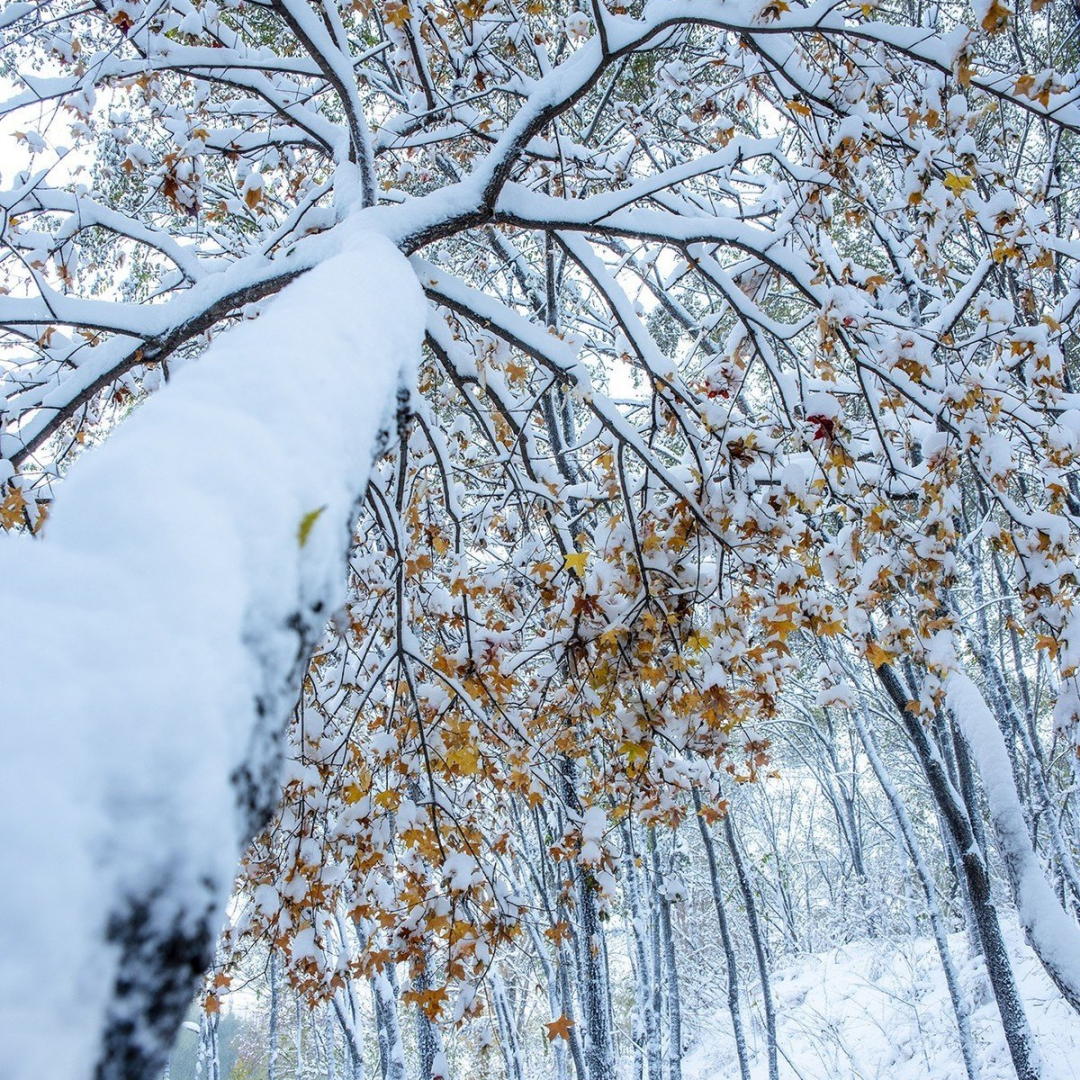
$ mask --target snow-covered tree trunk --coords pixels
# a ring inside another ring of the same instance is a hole
[[[276,949],[271,948],[269,956],[269,1024],[267,1074],[267,1080],[278,1080],[278,1061],[279,1055],[281,994],[280,989],[280,958]]]
[[[432,1021],[421,1005],[417,1005],[415,1012],[416,1037],[418,1052],[418,1080],[432,1080],[433,1073],[437,1057],[443,1052],[441,1033],[437,1024]],[[419,991],[429,990],[431,986],[429,967],[429,958],[426,951],[419,963],[419,969],[413,981],[413,989]]]
[[[653,994],[657,984],[651,975],[647,921],[641,894],[641,876],[635,863],[634,831],[631,822],[627,820],[621,823],[624,839],[624,887],[630,912],[629,927],[633,943],[634,967],[636,979],[636,1011],[640,1019],[639,1035],[644,1044],[644,1054],[649,1080],[659,1080],[662,1075],[660,1021]]]
[[[356,999],[356,988],[355,983],[351,977],[346,982],[345,988],[336,992],[332,999],[333,1008],[345,1042],[350,1069],[349,1074],[351,1080],[365,1080],[365,1070],[363,1052],[363,1039],[359,1024],[360,1017]]]
[[[953,672],[948,683],[948,704],[974,756],[988,804],[996,838],[1025,934],[1048,974],[1071,1006],[1080,1012],[1080,928],[1062,907],[1046,878],[1038,857],[1033,849],[1002,734],[979,689],[965,674]]]
[[[719,875],[714,842],[705,819],[701,815],[702,806],[699,792],[695,788],[693,795],[696,816],[708,866],[710,888],[717,916],[727,975],[727,1001],[738,1060],[741,1080],[750,1080],[750,1067],[739,995],[739,980],[736,956]]]
[[[345,594],[345,562],[358,500],[419,354],[426,309],[412,270],[393,245],[377,235],[360,234],[347,247],[287,287],[259,319],[230,331],[70,472],[43,542],[10,538],[0,553],[3,608],[20,633],[5,643],[5,711],[24,720],[8,730],[0,776],[11,809],[0,826],[8,867],[23,883],[8,915],[25,933],[5,957],[0,1035],[14,1079],[46,1075],[58,1080],[142,1080],[160,1072],[177,1026],[210,959],[240,855],[277,803],[281,736],[314,643]],[[56,678],[41,679],[43,643]],[[42,971],[71,973],[66,978],[42,979]],[[64,866],[64,888],[53,876]]]
[[[294,1074],[294,1080],[303,1080],[305,1057],[305,1045],[303,1035],[304,1010],[298,994],[295,999],[295,1015],[294,1036],[293,1040],[295,1061]]]
[[[500,1034],[500,1046],[502,1051],[507,1080],[523,1080],[520,1045],[516,1034],[514,1017],[507,998],[505,983],[501,975],[497,971],[492,977],[492,994],[497,1022]]]
[[[397,996],[390,979],[392,967],[388,962],[383,970],[376,972],[370,980],[371,990],[378,1029],[380,1057],[383,1080],[405,1080],[405,1059],[397,1005]]]
[[[667,1080],[681,1080],[682,1038],[681,1001],[679,991],[679,978],[675,948],[668,883],[661,864],[661,846],[653,829],[652,861],[653,897],[655,908],[654,920],[659,932],[659,940],[663,960],[662,967],[666,1004],[665,1015],[667,1023]]]
[[[326,1080],[337,1080],[336,1041],[336,1026],[333,1008],[327,1005],[323,1014],[323,1027],[325,1042],[326,1064]]]
[[[1022,704],[1026,715],[1022,717],[1010,691],[1004,671],[993,648],[986,608],[982,560],[971,554],[967,560],[971,572],[976,609],[975,613],[976,633],[969,634],[973,645],[972,652],[987,683],[1002,732],[1011,731],[1020,742],[1024,752],[1024,762],[1038,795],[1038,802],[1047,828],[1056,866],[1075,903],[1080,901],[1080,876],[1067,841],[1061,830],[1046,774],[1044,759],[1032,735],[1030,695],[1022,661],[1017,663],[1016,669]],[[1006,743],[1015,777],[1020,775],[1019,764],[1011,743]],[[1016,629],[1010,629],[1010,644]]]
[[[752,884],[743,859],[729,809],[723,820],[724,834],[745,906],[760,981],[765,1019],[769,1080],[778,1080],[779,1073],[775,1007],[771,986],[767,948],[753,893]]]
[[[948,944],[947,929],[938,904],[936,888],[902,798],[878,752],[873,733],[859,710],[853,710],[853,722],[873,771],[887,799],[899,826],[903,842],[923,889],[932,930],[953,1008],[965,1071],[970,1080],[977,1080],[978,1073],[975,1057],[967,1004],[964,999],[957,970]]]
[[[1038,1057],[992,896],[988,870],[972,824],[970,807],[965,805],[948,775],[946,763],[919,719],[908,710],[909,700],[894,671],[886,665],[877,668],[877,675],[896,710],[919,760],[932,796],[939,808],[950,838],[959,852],[959,864],[967,889],[971,919],[977,931],[991,985],[1018,1080],[1038,1080],[1040,1073]]]
[[[603,930],[594,879],[581,866],[575,866],[573,871],[576,924],[574,939],[578,955],[578,986],[585,1039],[584,1054],[590,1080],[613,1080],[615,1072],[614,1050],[609,1015],[608,981],[605,967]],[[574,812],[580,814],[581,808],[576,789],[577,771],[575,763],[564,756],[559,763],[559,773],[563,799]]]

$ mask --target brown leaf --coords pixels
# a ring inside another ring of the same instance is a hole
[[[554,1041],[557,1037],[568,1041],[570,1030],[576,1023],[564,1014],[554,1021],[550,1023],[546,1024],[548,1041]]]

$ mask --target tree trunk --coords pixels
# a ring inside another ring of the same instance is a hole
[[[745,905],[761,986],[765,1018],[769,1080],[779,1080],[775,1009],[771,988],[767,951],[760,924],[750,881],[740,851],[729,810],[723,817],[725,838]]]
[[[694,788],[693,796],[697,820],[707,860],[712,896],[717,916],[727,972],[727,1002],[731,1020],[741,1080],[750,1080],[750,1068],[740,1003],[737,964],[721,887],[713,840],[707,824],[701,814],[702,807],[699,792]]]
[[[1018,1080],[1039,1080],[1040,1075],[1035,1048],[993,902],[987,869],[974,833],[968,811],[946,773],[944,761],[933,745],[920,720],[908,710],[909,699],[892,669],[884,664],[876,672],[895,708],[920,761],[933,797],[940,808],[953,840],[960,853],[960,859],[991,985]]]
[[[948,944],[947,931],[937,900],[937,895],[931,873],[924,860],[920,846],[900,794],[893,783],[879,754],[874,736],[859,712],[855,711],[853,715],[854,724],[875,775],[889,803],[901,832],[905,847],[922,885],[933,934],[953,1007],[965,1070],[969,1080],[977,1080],[978,1074],[967,1006],[963,999],[959,979]]]

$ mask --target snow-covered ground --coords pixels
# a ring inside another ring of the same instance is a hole
[[[782,965],[774,977],[781,1078],[804,1080],[963,1080],[964,1070],[947,990],[932,938],[905,942],[873,941],[847,945],[834,951],[804,956]],[[1006,927],[1010,950],[1035,1039],[1042,1057],[1044,1080],[1080,1080],[1080,1017],[1062,1000],[1014,923]],[[1007,1080],[1014,1075],[987,979],[961,934],[949,938],[970,1008],[981,1080]],[[684,1065],[685,1080],[738,1080],[739,1072],[728,1014],[722,1009],[715,1015],[715,1025],[690,1051]],[[759,1002],[753,1002],[753,1080],[768,1077]]]

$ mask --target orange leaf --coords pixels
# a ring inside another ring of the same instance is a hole
[[[981,22],[982,27],[988,34],[994,34],[1004,29],[1013,12],[997,0],[993,0]]]
[[[866,655],[867,659],[875,669],[888,665],[895,656],[876,642],[872,642],[867,646]]]
[[[570,1028],[576,1023],[564,1014],[554,1021],[550,1023],[546,1024],[548,1041],[554,1041],[557,1037],[568,1041]]]

